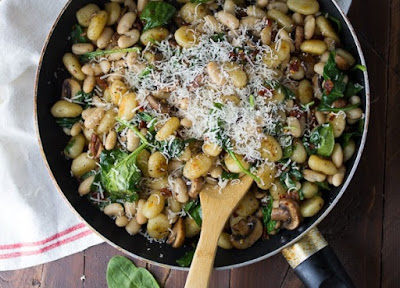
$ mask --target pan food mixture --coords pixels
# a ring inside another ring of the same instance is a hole
[[[342,185],[346,171],[345,163],[352,157],[356,149],[355,138],[361,136],[363,125],[363,114],[359,92],[364,88],[348,78],[356,69],[365,70],[342,45],[339,37],[341,26],[338,20],[321,11],[316,0],[249,1],[239,0],[182,0],[178,1],[116,0],[103,5],[88,4],[76,12],[77,23],[73,26],[71,35],[72,51],[64,55],[63,62],[71,77],[63,82],[61,99],[51,108],[51,113],[67,135],[72,136],[64,151],[65,156],[72,159],[71,173],[80,181],[79,194],[85,196],[131,235],[140,233],[152,241],[166,241],[174,247],[180,247],[186,239],[199,235],[202,218],[201,205],[198,194],[206,183],[221,186],[221,193],[229,181],[238,182],[245,173],[254,179],[254,185],[231,215],[217,243],[222,248],[246,249],[261,238],[265,239],[283,229],[295,230],[305,218],[315,216],[323,206],[329,189]]]

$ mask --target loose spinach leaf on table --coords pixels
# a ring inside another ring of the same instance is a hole
[[[176,13],[176,8],[170,4],[164,2],[152,1],[146,5],[144,9],[140,15],[140,19],[146,23],[143,29],[143,32],[149,29],[158,27],[167,24],[170,20]]]
[[[195,221],[198,226],[201,227],[202,221],[202,211],[200,202],[197,198],[197,200],[194,200],[187,203],[184,208],[185,212],[189,214],[191,218]]]
[[[71,34],[71,39],[73,43],[73,44],[82,43],[88,43],[89,41],[89,40],[86,35],[87,34],[83,31],[83,27],[78,24],[75,24],[72,29]]]
[[[80,115],[79,117],[71,118],[58,118],[57,117],[56,122],[60,127],[65,128],[71,129],[73,125],[81,120],[81,119]]]
[[[106,277],[108,288],[159,288],[159,285],[150,272],[143,268],[137,268],[131,261],[124,257],[120,256],[114,256],[109,262],[107,268]]]

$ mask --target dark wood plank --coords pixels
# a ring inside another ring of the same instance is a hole
[[[400,21],[400,1],[396,0],[391,0],[391,38],[389,51],[390,59],[389,64],[391,68],[389,79],[388,98],[388,107],[391,107],[387,111],[387,124],[386,135],[387,139],[386,152],[386,166],[384,214],[383,240],[382,255],[382,266],[381,283],[382,287],[395,287],[400,281],[400,275],[398,272],[398,257],[400,254],[400,247],[397,240],[400,239],[400,219],[398,215],[398,203],[400,203],[400,196],[397,183],[400,172],[400,127],[398,124],[398,118],[400,114],[400,67],[400,29],[399,25]]]
[[[391,21],[390,26],[390,36],[389,55],[390,59],[389,64],[393,71],[400,77],[400,55],[399,51],[400,47],[400,29],[399,25],[400,21],[400,0],[391,0],[391,5],[390,9],[391,13],[390,17]]]
[[[398,271],[398,261],[400,253],[400,246],[398,242],[400,238],[400,225],[399,210],[400,196],[398,186],[398,181],[400,173],[400,127],[398,124],[398,118],[400,114],[400,103],[398,99],[400,99],[400,77],[394,74],[390,76],[389,97],[389,104],[391,108],[388,111],[387,138],[388,140],[386,148],[386,170],[385,193],[385,208],[383,234],[382,263],[382,287],[395,287],[400,281],[400,274],[394,271],[396,266]]]
[[[41,284],[40,287],[57,287],[61,288],[76,287],[83,287],[83,284],[81,278],[83,276],[84,266],[84,252],[80,252],[64,258],[51,262],[44,264]]]
[[[41,285],[43,269],[44,265],[39,265],[34,267],[12,271],[0,272],[0,288],[13,288],[17,287],[24,288],[36,288],[43,287]]]
[[[85,279],[83,287],[87,288],[98,287],[106,287],[106,275],[107,265],[109,261],[113,256],[120,255],[124,256],[130,259],[136,266],[141,267],[146,267],[146,263],[143,261],[129,257],[125,254],[119,250],[105,243],[99,245],[89,248],[85,252],[85,260],[84,271]]]
[[[235,269],[231,270],[230,288],[252,287],[279,287],[284,280],[287,272],[289,268],[289,266],[282,256],[278,255],[265,260],[258,263]]]
[[[390,13],[390,0],[376,1],[353,0],[351,8],[349,12],[349,17],[358,35],[368,41],[372,46],[386,60],[388,56],[389,38],[389,32],[388,25]]]
[[[225,270],[221,271],[214,271],[210,280],[210,284],[209,287],[212,288],[230,288],[229,283],[230,271],[228,270]],[[165,288],[180,288],[184,287],[186,279],[188,273],[183,271],[173,270],[171,270],[170,274],[165,284]]]

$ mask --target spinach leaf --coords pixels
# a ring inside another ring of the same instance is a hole
[[[289,170],[285,171],[282,172],[279,178],[283,186],[287,189],[291,189],[296,188],[296,182],[302,179],[304,177],[303,176],[302,172],[296,169],[290,168]]]
[[[108,288],[159,288],[158,284],[150,272],[143,268],[138,268],[130,261],[126,258],[122,256],[114,256],[109,262],[107,268],[106,277]]]
[[[299,199],[302,200],[304,200],[305,196],[304,198],[304,194],[302,190],[300,190],[302,189],[298,190]]]
[[[165,2],[161,2],[151,1],[146,5],[144,9],[140,15],[140,19],[146,23],[144,27],[142,32],[143,32],[149,29],[157,27],[162,26],[168,23],[173,16],[174,16],[176,12],[176,8],[170,4]]]
[[[184,208],[185,212],[187,212],[196,223],[199,227],[201,227],[202,221],[202,213],[200,201],[197,199],[187,203]]]
[[[341,108],[337,108],[325,107],[319,108],[319,111],[327,111],[336,113],[340,111],[348,111],[358,107],[360,105],[356,104],[354,105],[349,105]]]
[[[353,66],[352,71],[359,70],[363,71],[363,72],[367,71],[367,70],[366,66],[359,64],[357,64]]]
[[[285,96],[285,98],[286,100],[291,99],[295,99],[295,94],[291,89],[286,86],[275,80],[267,80],[266,82],[271,88],[275,90],[280,89],[283,93]]]
[[[335,23],[337,26],[337,31],[340,33],[342,29],[342,25],[339,19],[332,16],[328,14],[328,19]]]
[[[71,39],[73,43],[73,44],[82,43],[89,43],[89,40],[83,30],[82,26],[78,25],[80,24],[75,24],[72,29],[71,34]]]
[[[137,268],[133,263],[126,258],[121,256],[115,256],[109,260],[107,268],[106,276],[107,284],[109,288],[130,287],[133,281],[135,272]]]
[[[336,65],[335,58],[335,53],[331,52],[329,56],[328,60],[325,66],[324,65],[323,77],[325,81],[325,85],[319,108],[329,107],[338,99],[344,96],[344,92],[346,87],[346,83],[344,82],[345,74],[338,69]]]
[[[267,206],[263,206],[262,208],[263,222],[267,230],[268,235],[269,234],[274,231],[275,231],[276,223],[276,221],[271,219],[272,210],[272,206],[273,200],[274,199],[270,198],[267,204]]]
[[[331,190],[328,183],[325,181],[321,182],[315,182],[315,184],[317,184],[319,188],[321,188],[323,190]]]
[[[81,118],[79,115],[78,117],[72,118],[56,118],[56,122],[60,127],[65,128],[71,129],[73,125],[81,120]]]
[[[83,91],[79,91],[71,98],[76,102],[77,102],[82,105],[85,105],[85,109],[89,107],[89,104],[92,100],[94,92],[86,93]]]
[[[238,179],[239,177],[239,173],[231,173],[224,170],[221,175],[221,178],[224,179],[229,180],[234,179]]]
[[[215,42],[219,42],[225,40],[225,33],[221,32],[222,33],[217,33],[211,36],[210,37],[211,40]]]
[[[107,55],[115,53],[119,53],[136,51],[140,51],[141,49],[138,47],[132,47],[130,48],[119,49],[105,50],[98,50],[91,52],[86,53],[81,56],[80,58],[81,62],[87,62],[96,57],[101,56]]]
[[[193,259],[194,253],[195,253],[195,249],[194,249],[187,252],[180,258],[176,260],[177,264],[182,267],[189,267]]]
[[[357,83],[353,83],[350,79],[347,84],[346,88],[344,92],[344,96],[345,98],[349,98],[354,95],[356,95],[365,88],[361,85]]]
[[[362,136],[365,122],[365,119],[360,119],[357,123],[357,129],[351,132],[347,132],[342,134],[339,140],[341,143],[342,148],[345,148],[348,144],[351,138],[356,137],[360,137]]]
[[[324,124],[317,127],[313,130],[308,138],[303,139],[303,142],[308,153],[309,154],[316,154],[327,157],[330,156],[333,150],[335,143],[332,126],[329,124]]]
[[[319,129],[320,141],[319,146],[317,150],[318,155],[327,157],[331,155],[335,144],[335,143],[332,125],[328,124],[322,124]]]
[[[209,2],[211,0],[190,0],[191,3],[200,4]]]
[[[283,148],[282,151],[283,149],[283,154],[282,159],[286,159],[291,157],[293,153],[293,144],[290,144],[290,145]]]
[[[152,275],[147,269],[140,267],[135,271],[134,278],[131,288],[159,288],[159,286],[157,282]]]
[[[179,138],[176,138],[172,141],[154,141],[154,145],[158,151],[159,151],[165,156],[169,159],[177,157],[179,157],[182,153],[186,147],[186,145],[185,141]]]
[[[70,149],[72,148],[76,141],[77,140],[73,138],[72,137],[70,141],[69,141],[64,149],[65,153],[68,154],[70,153]]]
[[[364,87],[356,82],[356,84],[349,80],[346,85],[344,81],[346,75],[341,71],[337,68],[335,60],[335,54],[333,51],[329,56],[328,60],[324,68],[323,76],[325,83],[321,101],[319,107],[319,111],[334,111],[332,112],[343,110],[343,111],[353,109],[349,106],[344,108],[331,108],[331,105],[338,99],[343,97],[348,98],[356,94],[361,91]]]
[[[137,186],[141,178],[141,172],[136,165],[136,158],[142,150],[146,148],[147,144],[144,143],[129,155],[121,150],[117,149],[109,151],[103,150],[100,155],[101,178],[101,182],[105,190],[109,192],[111,200],[115,201],[119,199],[131,202],[137,200]]]

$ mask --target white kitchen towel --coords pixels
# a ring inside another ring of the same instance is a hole
[[[95,234],[72,212],[56,189],[48,173],[41,156],[34,128],[33,104],[35,75],[41,52],[46,36],[62,8],[67,1],[63,0],[45,1],[29,0],[0,0],[0,144],[0,182],[2,186],[0,193],[0,270],[11,270],[33,266],[61,258],[83,250],[104,241]]]
[[[0,182],[3,186],[0,190],[0,271],[24,268],[55,260],[103,242],[103,240],[93,233],[68,207],[56,189],[46,169],[40,153],[34,128],[33,103],[35,74],[44,42],[47,34],[67,0],[40,1],[34,0],[0,0]],[[343,10],[347,12],[351,2],[350,0],[340,0]]]

